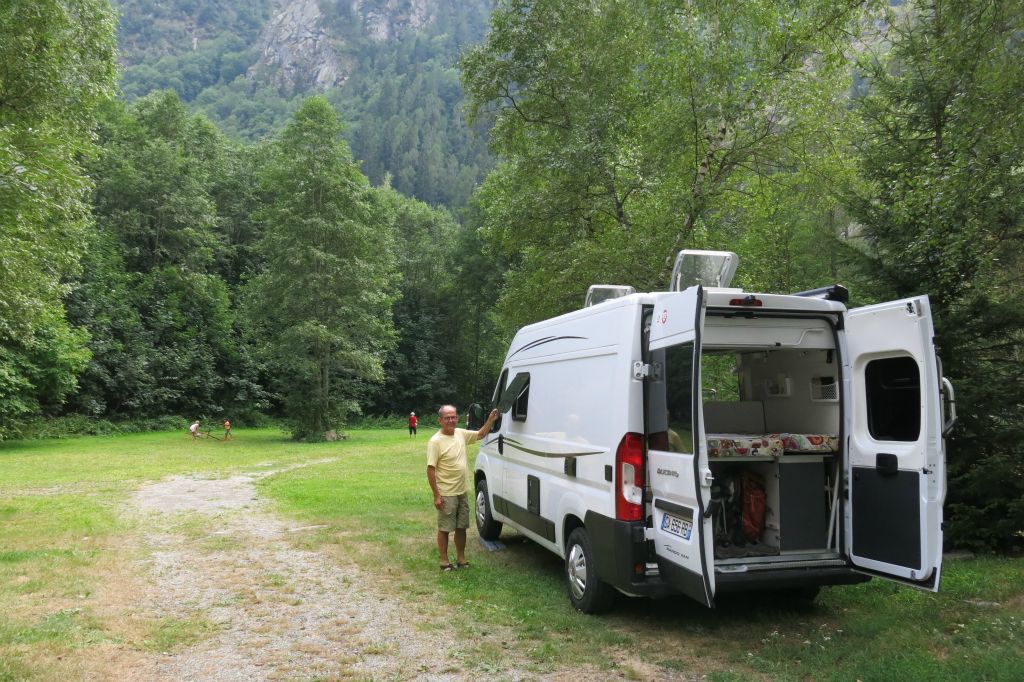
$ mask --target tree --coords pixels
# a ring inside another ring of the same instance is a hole
[[[1024,284],[1020,245],[1024,239],[1024,65],[1024,43],[1019,32],[1024,13],[1021,3],[1001,0],[921,0],[890,14],[887,39],[893,44],[888,56],[865,55],[861,65],[867,77],[868,95],[856,101],[862,128],[858,146],[861,184],[850,190],[848,208],[863,227],[850,254],[860,260],[865,283],[878,298],[929,293],[936,321],[936,334],[945,371],[956,385],[960,420],[949,447],[946,537],[951,544],[982,549],[1005,549],[1020,542],[1024,521],[1024,445],[1024,311],[1019,304]]]
[[[404,414],[412,410],[426,414],[444,402],[454,400],[456,393],[451,373],[461,358],[452,349],[458,340],[449,335],[451,328],[450,320],[462,303],[458,291],[453,287],[454,277],[460,266],[461,254],[455,247],[459,229],[451,215],[385,187],[378,190],[378,196],[395,222],[397,267],[401,275],[400,294],[393,307],[393,318],[398,337],[385,362],[385,378],[371,408],[378,413]]]
[[[62,279],[75,273],[90,226],[88,200],[90,184],[80,162],[92,154],[96,105],[112,96],[115,80],[114,14],[106,0],[11,0],[0,5],[0,254],[0,404],[0,439],[12,433],[20,421],[45,409],[53,410],[74,386],[75,375],[88,359],[84,334],[68,326],[60,300],[65,290]]]
[[[77,409],[107,417],[155,417],[169,414],[242,417],[268,404],[260,384],[257,369],[241,344],[227,283],[218,275],[218,264],[234,275],[230,238],[246,231],[235,224],[247,222],[243,214],[248,207],[248,196],[235,205],[226,196],[246,178],[248,164],[204,118],[190,115],[175,93],[155,93],[128,106],[108,106],[100,133],[104,154],[90,167],[96,181],[95,210],[98,231],[84,273],[66,302],[72,318],[90,330],[94,353],[74,402]],[[218,202],[223,204],[230,221],[218,215]]]
[[[271,362],[278,392],[296,438],[318,439],[360,410],[359,401],[371,385],[381,382],[383,357],[393,342],[391,311],[395,281],[393,218],[375,197],[365,177],[360,173],[342,137],[342,121],[324,98],[317,97],[305,101],[275,144],[261,180],[270,200],[261,214],[265,229],[259,247],[264,259],[264,270],[254,279],[248,291],[249,311],[258,336],[266,340],[265,352]]]
[[[758,192],[758,183],[770,183],[802,170],[804,183],[816,176],[807,169],[820,155],[804,152],[815,146],[823,156],[831,153],[819,122],[839,116],[848,77],[844,54],[861,1],[802,0],[790,3],[587,0],[498,1],[487,40],[462,58],[463,77],[472,121],[493,115],[492,149],[505,160],[488,178],[477,198],[486,213],[484,232],[514,263],[502,300],[502,312],[517,323],[575,308],[587,285],[597,281],[628,283],[647,290],[665,285],[674,253],[683,246],[719,246],[736,235],[738,197]]]

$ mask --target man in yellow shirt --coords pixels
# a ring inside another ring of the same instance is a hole
[[[497,410],[492,410],[486,421],[478,431],[456,428],[458,417],[456,407],[444,404],[438,412],[441,429],[428,441],[427,456],[427,478],[434,496],[434,505],[438,512],[437,544],[441,560],[440,569],[450,572],[453,568],[448,555],[449,534],[454,530],[456,551],[456,567],[465,567],[470,565],[465,558],[466,532],[469,521],[468,494],[469,486],[469,475],[466,446],[484,438],[489,432],[498,415]]]

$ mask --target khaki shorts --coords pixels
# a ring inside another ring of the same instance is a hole
[[[437,520],[438,530],[445,532],[451,532],[457,529],[467,529],[469,524],[468,493],[455,496],[442,496],[442,507],[437,514]]]

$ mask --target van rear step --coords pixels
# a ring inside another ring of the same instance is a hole
[[[747,561],[739,563],[722,564],[716,564],[715,569],[716,574],[729,574],[742,573],[750,571],[759,571],[798,568],[820,568],[847,567],[847,562],[842,559],[827,559],[823,560],[804,560],[759,562]]]

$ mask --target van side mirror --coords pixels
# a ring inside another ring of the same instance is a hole
[[[479,430],[483,424],[485,419],[483,407],[478,403],[472,403],[467,410],[467,428],[470,430]]]

